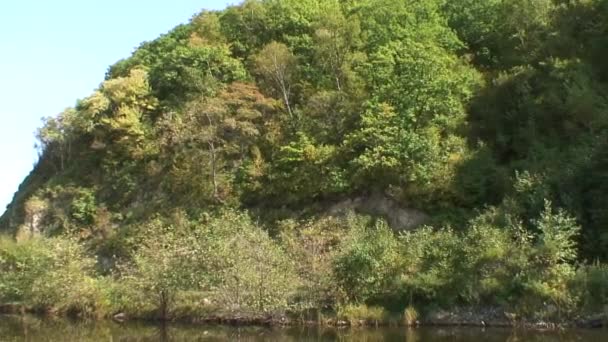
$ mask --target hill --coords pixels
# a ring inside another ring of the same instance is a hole
[[[606,267],[600,264],[608,259],[608,188],[606,143],[608,135],[608,1],[604,0],[297,0],[249,0],[221,11],[204,11],[155,40],[143,43],[130,57],[111,65],[99,89],[57,116],[46,118],[38,133],[42,155],[0,220],[0,230],[10,236],[0,248],[0,269],[16,271],[24,262],[33,273],[27,280],[8,271],[0,279],[0,302],[21,302],[40,307],[89,312],[133,311],[131,315],[191,316],[203,297],[222,311],[269,312],[276,309],[297,312],[321,308],[351,315],[357,304],[376,305],[388,311],[402,311],[405,307],[495,305],[526,315],[560,318],[608,304]],[[39,302],[41,296],[64,286],[67,280],[81,296]],[[52,282],[36,270],[55,269]],[[34,293],[23,293],[22,286],[33,288]]]

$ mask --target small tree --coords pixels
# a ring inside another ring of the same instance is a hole
[[[63,171],[66,165],[71,159],[73,142],[77,135],[78,112],[72,108],[68,108],[61,113],[56,117],[49,117],[43,118],[43,126],[37,130],[37,136],[41,153],[48,153],[53,157],[59,159],[59,165],[58,170]]]
[[[304,310],[309,309],[318,310],[338,304],[339,291],[333,270],[333,261],[339,251],[338,248],[342,240],[347,238],[348,225],[350,220],[339,218],[329,217],[302,223],[291,220],[281,222],[281,241],[291,259],[295,261],[297,271],[302,283],[297,294],[299,307]]]
[[[294,271],[293,261],[289,259],[284,251],[259,227],[253,224],[248,216],[230,211],[228,211],[207,223],[208,228],[216,237],[217,243],[213,249],[213,253],[218,263],[218,276],[214,294],[215,299],[225,306],[234,310],[253,310],[259,313],[266,313],[276,310],[283,310],[288,308],[293,293],[298,286],[299,281]]]
[[[154,219],[143,227],[142,233],[143,237],[140,248],[135,251],[132,256],[132,263],[123,267],[124,279],[128,285],[132,286],[144,296],[144,300],[154,305],[158,313],[158,318],[164,320],[168,318],[172,303],[177,292],[181,290],[202,289],[207,278],[206,264],[201,262],[207,254],[205,246],[196,235],[188,232],[189,223],[185,221],[169,224],[159,219]]]

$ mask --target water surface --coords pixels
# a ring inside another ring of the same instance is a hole
[[[413,329],[401,328],[377,328],[345,329],[292,327],[288,328],[205,326],[169,324],[165,326],[141,323],[130,323],[120,324],[112,322],[75,322],[64,320],[42,320],[34,317],[0,316],[0,341],[107,341],[111,342],[160,341],[308,341],[359,341],[363,342],[384,341],[431,342],[460,342],[469,341],[473,342],[560,341],[608,341],[608,330],[576,330],[557,332],[537,332],[507,329],[479,328],[447,328],[429,327]]]

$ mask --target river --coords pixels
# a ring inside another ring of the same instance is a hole
[[[93,341],[124,342],[147,341],[296,341],[359,341],[363,342],[386,341],[431,342],[448,341],[453,342],[468,341],[472,342],[561,341],[608,341],[608,330],[529,331],[507,329],[487,328],[428,327],[412,329],[404,328],[381,328],[341,329],[310,327],[291,327],[287,328],[204,326],[170,324],[165,326],[155,324],[137,323],[128,323],[120,324],[106,321],[100,322],[77,322],[60,319],[55,320],[43,319],[27,316],[0,316],[0,342],[23,341],[76,341],[80,342]]]

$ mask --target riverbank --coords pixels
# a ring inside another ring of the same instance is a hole
[[[561,331],[551,330],[544,331],[534,330],[502,328],[448,327],[371,327],[363,328],[304,326],[238,326],[216,325],[199,325],[172,323],[165,324],[150,322],[135,322],[115,323],[110,320],[100,321],[90,321],[59,319],[42,319],[37,316],[0,316],[0,336],[7,341],[76,341],[83,342],[110,341],[194,341],[318,341],[411,341],[442,342],[447,340],[459,342],[512,341],[542,341],[547,342],[604,341],[608,339],[608,330],[598,329],[573,329]]]
[[[164,320],[147,315],[141,317],[131,316],[121,313],[99,318],[100,321],[113,321],[117,323],[138,322],[166,322],[197,325],[254,326],[276,327],[281,326],[292,327],[301,326],[350,327],[384,327],[388,326],[399,327],[467,327],[520,328],[532,330],[556,330],[576,328],[593,329],[608,328],[608,316],[604,313],[583,315],[573,318],[559,320],[529,319],[519,317],[515,314],[507,312],[498,308],[459,308],[450,310],[432,310],[413,320],[404,318],[405,315],[391,314],[373,318],[339,316],[335,313],[320,315],[315,319],[308,319],[296,314],[272,314],[262,315],[258,314],[230,313],[209,314],[202,316],[193,315],[189,316],[179,315]],[[53,312],[35,309],[13,304],[0,305],[0,316],[33,315],[39,317],[47,317],[62,318]],[[78,315],[66,315],[70,318],[79,319]]]

